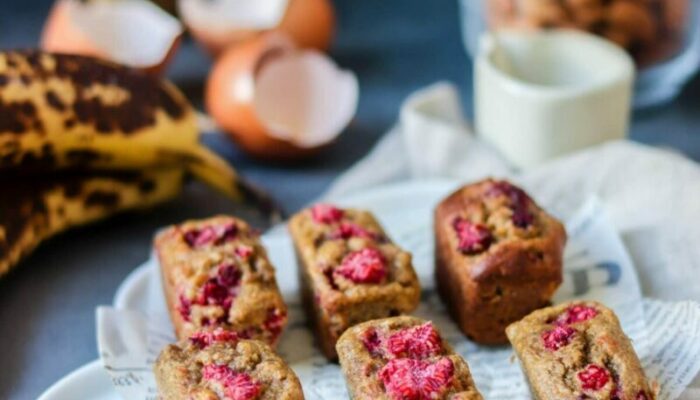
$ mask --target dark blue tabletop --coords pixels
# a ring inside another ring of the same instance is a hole
[[[0,282],[0,399],[33,399],[55,381],[74,369],[96,358],[94,309],[97,305],[111,303],[115,290],[127,274],[148,257],[152,233],[157,227],[186,218],[204,216],[218,212],[247,213],[198,184],[190,184],[178,199],[145,214],[125,215],[62,235],[43,245],[15,271]],[[339,17],[339,33],[331,54],[340,64],[355,71],[359,75],[361,94],[358,114],[341,139],[317,159],[297,166],[268,165],[248,159],[223,137],[208,138],[207,142],[231,161],[245,175],[269,191],[291,212],[321,193],[334,177],[363,155],[394,122],[402,99],[414,90],[439,80],[449,80],[457,84],[463,96],[465,110],[471,117],[471,65],[461,44],[456,0],[336,0]],[[658,108],[635,113],[632,128],[632,138],[646,143],[676,148],[696,159],[700,159],[700,79],[694,79],[675,102]],[[50,0],[5,1],[0,17],[0,48],[31,47],[37,43],[41,25],[50,5]],[[196,101],[210,61],[194,44],[186,42],[168,75]]]

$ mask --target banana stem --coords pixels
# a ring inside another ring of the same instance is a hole
[[[264,191],[243,179],[226,161],[205,147],[196,146],[185,159],[188,171],[197,178],[208,184],[233,200],[254,206],[272,224],[280,222],[284,219],[284,211],[275,200]]]

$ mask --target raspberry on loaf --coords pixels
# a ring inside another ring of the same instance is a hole
[[[536,399],[550,399],[573,400],[585,399],[598,400],[606,399],[623,400],[652,400],[656,397],[651,390],[639,360],[613,312],[598,302],[587,301],[568,303],[535,311],[521,320],[508,326],[506,332],[520,361]]]
[[[296,375],[285,363],[267,344],[256,340],[239,340],[234,332],[217,329],[195,332],[193,336],[175,345],[169,345],[161,351],[154,367],[156,381],[161,398],[171,400],[300,400],[304,398],[300,383]]]
[[[402,316],[369,321],[350,328],[341,336],[337,344],[337,350],[351,399],[358,400],[375,400],[379,399],[398,400],[448,399],[453,400],[478,400],[483,399],[476,388],[465,360],[455,353],[431,323],[414,317]]]
[[[412,311],[417,307],[420,296],[420,288],[411,260],[411,255],[392,243],[374,217],[367,211],[351,209],[342,209],[326,204],[319,204],[295,214],[288,223],[299,261],[299,270],[303,300],[310,321],[314,327],[317,339],[324,354],[331,360],[338,358],[334,347],[338,338],[350,326],[372,319],[394,316]]]
[[[188,221],[168,228],[156,236],[155,249],[159,260],[169,312],[179,339],[187,338],[194,332],[206,327],[220,327],[235,332],[239,338],[258,339],[274,346],[287,322],[287,309],[280,294],[275,277],[275,272],[255,231],[241,219],[225,216],[219,216],[208,219]]]
[[[548,305],[551,297],[562,281],[562,260],[567,235],[562,224],[543,210],[521,189],[505,181],[487,179],[461,188],[442,201],[436,208],[434,224],[436,241],[435,246],[436,278],[438,290],[460,328],[469,339],[482,344],[506,344],[505,327],[534,310]]]

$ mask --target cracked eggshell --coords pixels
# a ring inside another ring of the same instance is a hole
[[[229,46],[238,44],[246,40],[272,30],[279,30],[289,35],[300,47],[309,47],[325,50],[329,47],[335,31],[335,19],[333,7],[330,0],[178,0],[178,10],[184,22],[194,37],[212,56],[217,57]]]
[[[291,37],[297,45],[301,47],[314,48],[325,52],[329,49],[334,36],[336,23],[334,9],[330,0],[289,0],[290,4],[284,17],[280,24],[277,28]]]
[[[85,1],[73,0],[56,0],[46,21],[42,34],[40,47],[45,51],[93,56],[131,67],[138,68],[156,74],[162,73],[178,47],[184,29],[178,20],[156,5],[146,0],[120,0],[116,1],[102,0]]]
[[[228,49],[215,63],[206,85],[205,98],[207,110],[221,128],[246,152],[260,159],[287,161],[301,159],[312,155],[333,141],[344,129],[355,115],[359,94],[359,87],[356,76],[351,72],[342,70],[327,56],[317,51],[297,48],[287,36],[279,33],[269,33]]]

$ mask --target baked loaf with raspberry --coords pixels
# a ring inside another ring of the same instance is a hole
[[[613,312],[598,302],[587,301],[583,302],[571,302],[535,311],[520,321],[509,325],[506,331],[524,370],[536,399],[578,400],[583,399],[651,400],[656,397],[651,390],[639,360]]]
[[[154,371],[159,392],[160,398],[170,400],[300,400],[304,398],[300,383],[296,375],[285,363],[267,344],[256,340],[238,340],[235,333],[218,328],[214,330],[197,332],[190,338],[182,341],[178,344],[168,345],[160,354],[154,367]]]
[[[337,344],[337,350],[351,399],[360,400],[388,399],[392,400],[421,399],[479,400],[483,398],[476,388],[465,360],[453,352],[449,345],[431,323],[414,317],[402,316],[369,321],[355,326],[347,330],[340,338]]]
[[[534,310],[548,305],[551,297],[562,281],[562,262],[566,233],[561,223],[541,209],[523,190],[505,181],[487,179],[461,188],[442,201],[435,210],[435,250],[437,287],[451,314],[465,335],[475,342],[492,345],[507,343],[505,327]]]
[[[394,316],[414,310],[419,303],[420,289],[417,277],[412,266],[411,255],[392,243],[374,217],[367,211],[339,208],[326,204],[319,204],[300,212],[291,218],[289,226],[298,257],[302,296],[308,318],[314,327],[317,339],[324,354],[331,360],[338,358],[334,347],[338,338],[350,326],[372,319]]]
[[[269,260],[256,232],[242,220],[226,216],[218,216],[209,219],[188,221],[168,228],[158,234],[155,240],[155,250],[158,256],[169,313],[179,339],[187,338],[194,332],[207,327],[219,327],[233,331],[242,338],[258,339],[274,346],[287,322],[287,309],[277,286],[274,269]]]

